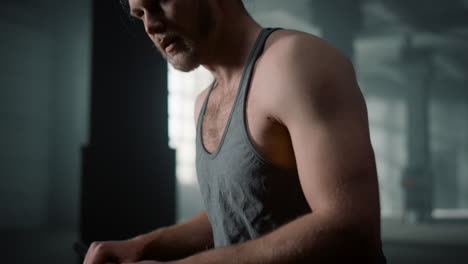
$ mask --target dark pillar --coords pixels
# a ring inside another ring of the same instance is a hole
[[[322,33],[322,37],[332,43],[352,60],[354,56],[354,41],[356,33],[362,28],[362,21],[361,0],[312,0],[313,8],[312,6],[314,22],[320,27]]]
[[[83,150],[83,164],[81,194],[81,211],[80,232],[82,241],[86,243],[98,240],[106,240],[123,239],[152,230],[158,227],[175,223],[175,153],[168,146],[167,73],[167,64],[152,46],[150,41],[144,33],[142,25],[129,22],[117,0],[95,0],[93,5],[92,76],[90,142]]]

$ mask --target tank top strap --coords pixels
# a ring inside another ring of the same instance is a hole
[[[243,93],[248,85],[249,85],[253,67],[257,58],[260,56],[263,50],[264,44],[267,38],[270,34],[270,33],[279,28],[263,28],[256,40],[252,49],[249,55],[241,77],[241,80],[239,86],[240,91],[238,91],[235,100],[235,105],[233,106],[233,110],[239,102],[238,98],[240,97],[242,98]],[[210,95],[216,84],[216,79],[213,79],[210,85],[210,87],[201,107],[198,120],[202,120],[202,116],[204,115]],[[201,122],[198,122],[197,127],[197,131],[201,125]]]
[[[282,28],[264,28],[261,32],[255,43],[253,48],[247,60],[246,66],[245,66],[243,74],[241,78],[238,96],[240,96],[239,100],[235,103],[240,103],[244,104],[245,98],[245,94],[248,89],[250,85],[253,69],[258,58],[263,52],[264,46],[266,41],[272,32],[273,32]]]
[[[257,38],[244,66],[244,68],[239,85],[234,104],[232,108],[225,128],[217,149],[214,153],[209,154],[210,158],[215,158],[222,146],[226,135],[229,129],[231,121],[233,115],[238,112],[242,113],[242,111],[245,99],[245,93],[248,88],[249,87],[253,68],[258,57],[262,54],[265,42],[269,35],[274,31],[281,28],[264,28],[262,30]],[[208,100],[216,84],[216,79],[214,79],[211,84],[207,94],[201,107],[196,127],[197,135],[196,145],[197,149],[203,150],[203,145],[202,141],[201,128],[203,120],[204,115],[207,107]]]

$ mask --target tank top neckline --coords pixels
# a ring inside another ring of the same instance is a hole
[[[231,122],[232,117],[237,104],[239,103],[239,99],[242,92],[248,84],[250,78],[253,65],[260,52],[260,48],[263,48],[262,40],[268,32],[272,30],[272,28],[263,28],[259,34],[250,52],[247,60],[244,67],[240,82],[239,83],[234,102],[231,108],[229,116],[224,128],[221,138],[214,152],[210,153],[206,148],[203,141],[203,136],[202,132],[203,122],[209,97],[214,87],[215,87],[216,79],[213,80],[207,95],[205,99],[198,119],[197,130],[199,132],[197,138],[198,141],[203,153],[212,159],[213,159],[217,156],[221,149]]]

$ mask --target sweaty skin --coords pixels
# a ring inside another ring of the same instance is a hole
[[[262,154],[280,167],[297,168],[303,192],[313,212],[297,219],[260,238],[226,247],[213,249],[212,231],[205,210],[181,224],[159,229],[125,241],[93,243],[85,259],[85,264],[101,264],[110,259],[118,263],[170,263],[179,264],[228,263],[261,264],[286,263],[336,263],[341,262],[374,263],[381,251],[379,194],[374,155],[370,141],[366,106],[358,85],[352,64],[342,53],[325,41],[315,36],[292,30],[277,30],[266,41],[264,53],[256,62],[246,108],[247,124],[254,145]],[[163,1],[129,0],[131,14],[141,20],[150,39],[167,60],[180,70],[189,71],[201,65],[210,71],[217,81],[207,105],[204,121],[202,138],[206,149],[211,152],[217,148],[235,97],[246,58],[261,28],[247,13],[239,0],[169,0]],[[208,89],[204,89],[196,98],[194,115],[196,121]],[[171,38],[177,40],[171,48]]]

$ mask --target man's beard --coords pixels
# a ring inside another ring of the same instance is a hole
[[[170,33],[166,36],[170,38],[175,38],[176,41],[175,46],[172,52],[174,54],[169,54],[158,45],[155,45],[165,59],[176,69],[185,72],[189,72],[199,67],[200,66],[198,53],[195,44],[195,42],[191,40],[176,33]]]
[[[189,72],[199,67],[200,65],[200,50],[198,45],[200,45],[202,39],[205,40],[209,38],[209,36],[213,29],[214,19],[210,9],[204,1],[200,1],[197,9],[199,10],[197,27],[195,29],[197,32],[197,41],[176,32],[169,32],[166,36],[177,41],[176,45],[173,51],[173,55],[166,53],[157,43],[156,46],[163,56],[174,68],[184,72]]]

